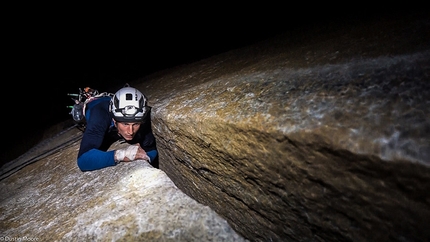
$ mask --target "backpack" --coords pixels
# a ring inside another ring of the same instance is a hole
[[[91,87],[86,87],[82,90],[83,89],[79,88],[79,94],[72,94],[68,93],[67,95],[75,98],[72,98],[73,102],[74,100],[74,105],[71,106],[67,106],[67,108],[71,108],[71,110],[69,114],[73,116],[72,117],[75,123],[83,127],[85,127],[86,122],[85,115],[85,109],[87,104],[92,101],[98,98],[107,96],[112,97],[115,95],[112,93],[105,92],[99,93],[98,90],[90,88]]]

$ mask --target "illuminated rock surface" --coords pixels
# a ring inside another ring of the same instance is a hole
[[[208,207],[198,203],[180,191],[166,175],[163,171],[154,168],[144,161],[121,163],[116,166],[97,171],[83,173],[76,167],[76,159],[78,144],[76,142],[69,147],[28,166],[1,181],[0,186],[2,197],[0,205],[1,212],[0,227],[0,236],[6,240],[19,238],[38,239],[38,241],[246,241],[232,230],[225,220]]]
[[[163,162],[159,165],[180,189],[198,201],[211,207],[230,222],[235,230],[250,240],[257,241],[423,241],[430,239],[430,107],[430,21],[410,19],[399,21],[383,21],[336,29],[318,29],[306,36],[284,36],[252,46],[219,55],[215,57],[148,77],[140,87],[148,93],[153,110],[153,122]]]

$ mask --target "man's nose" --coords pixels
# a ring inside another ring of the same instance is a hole
[[[127,132],[129,133],[133,133],[133,129],[134,130],[132,125],[129,125],[127,128]]]

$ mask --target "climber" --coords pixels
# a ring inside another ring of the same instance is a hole
[[[86,104],[86,127],[81,141],[77,159],[77,164],[81,171],[89,171],[117,165],[120,162],[126,162],[140,159],[148,161],[153,167],[158,168],[158,154],[156,146],[155,138],[152,131],[150,114],[151,108],[148,106],[147,99],[139,90],[126,84],[123,88],[119,89],[113,96],[104,96],[95,98]],[[120,139],[129,144],[126,148],[108,151],[109,148],[112,144]],[[91,112],[91,117],[88,116],[89,112]]]

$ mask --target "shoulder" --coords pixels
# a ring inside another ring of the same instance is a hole
[[[87,104],[86,118],[88,123],[103,123],[110,124],[112,118],[112,114],[109,111],[109,105],[110,99],[108,98],[104,98],[102,99],[98,99],[91,102]]]
[[[105,97],[97,98],[87,103],[86,104],[87,109],[91,109],[96,107],[102,109],[106,109],[108,110],[111,98],[107,96]]]

